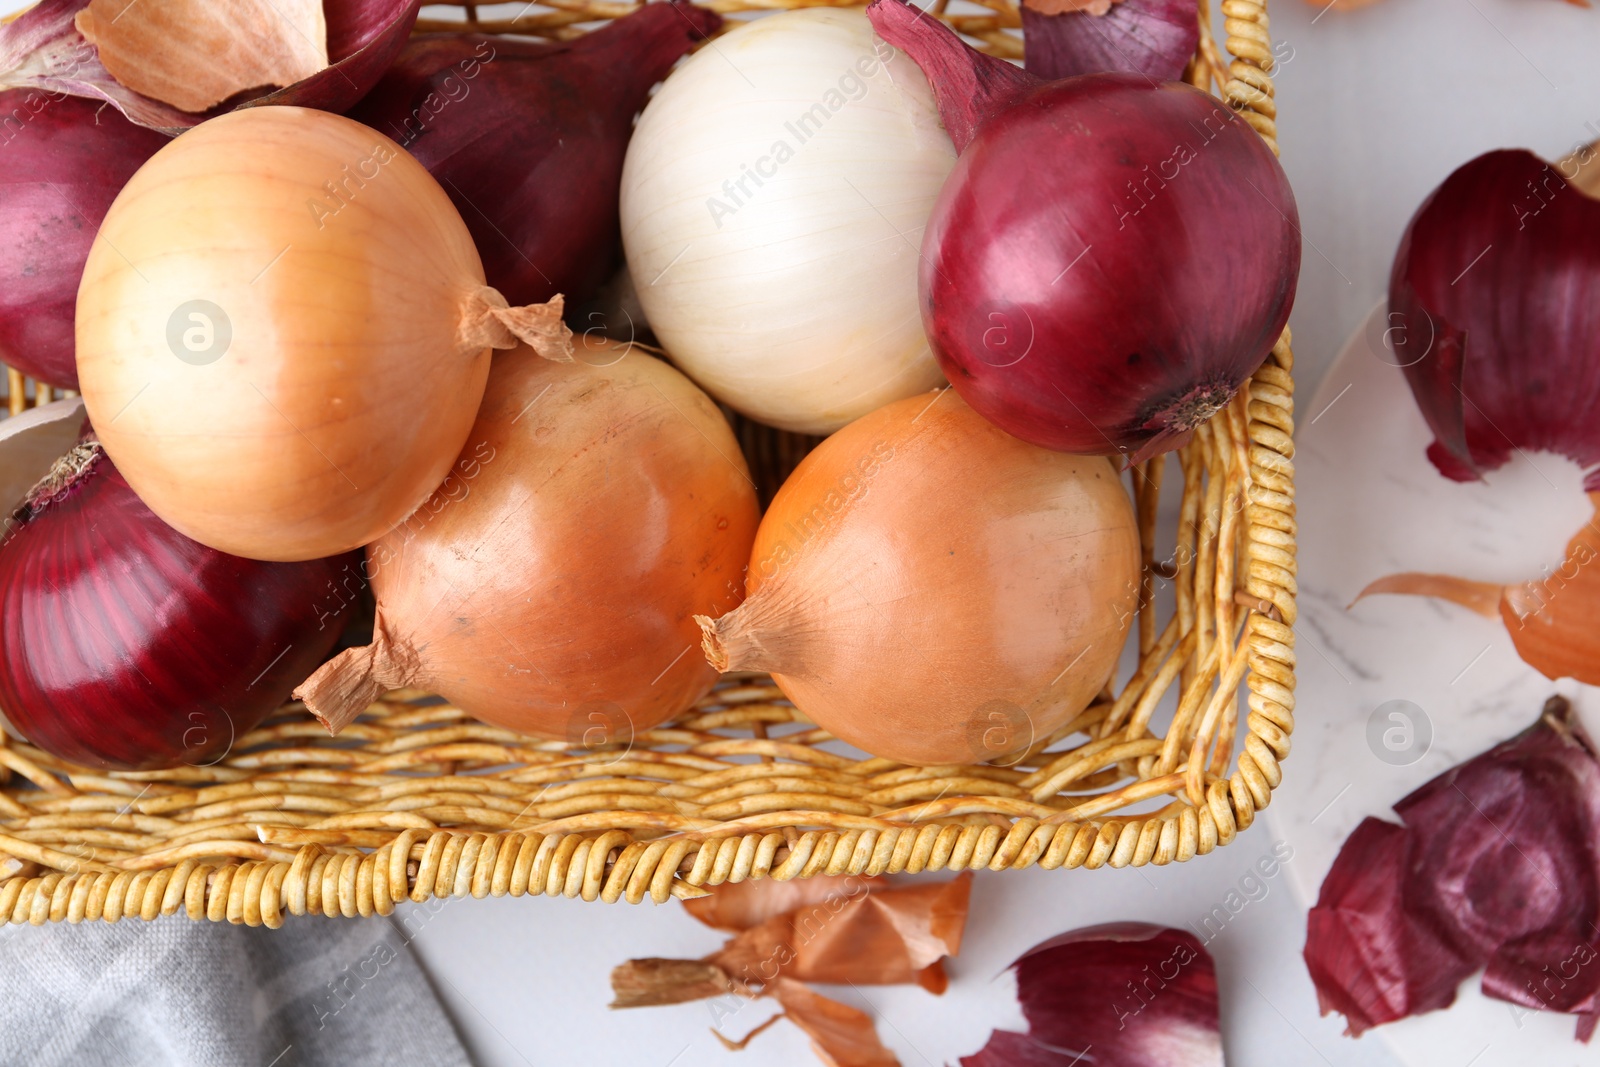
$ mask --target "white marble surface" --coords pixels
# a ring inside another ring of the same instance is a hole
[[[1503,625],[1454,606],[1420,598],[1380,596],[1346,607],[1371,580],[1398,571],[1428,571],[1498,582],[1538,578],[1563,558],[1566,542],[1591,516],[1578,467],[1547,453],[1520,457],[1479,484],[1444,480],[1423,455],[1431,438],[1391,353],[1381,344],[1387,309],[1379,307],[1349,342],[1304,413],[1296,444],[1301,532],[1301,617],[1296,629],[1300,679],[1294,756],[1266,820],[1298,853],[1288,877],[1302,904],[1314,901],[1323,876],[1349,832],[1367,815],[1394,818],[1390,805],[1433,776],[1529,726],[1552,691],[1569,695],[1592,730],[1600,721],[1597,691],[1569,681],[1552,683],[1520,660]],[[1534,1014],[1483,998],[1472,980],[1453,1009],[1378,1029],[1404,1063],[1421,1067],[1497,1067],[1545,1061],[1600,1063],[1600,1049],[1574,1045],[1572,1017]],[[1392,744],[1373,743],[1367,721],[1380,706],[1395,699],[1412,702],[1403,719],[1382,718]]]

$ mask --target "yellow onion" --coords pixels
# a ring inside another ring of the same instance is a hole
[[[303,108],[260,106],[204,122],[159,151],[136,173],[111,206],[87,261],[77,303],[76,340],[80,389],[103,446],[139,497],[165,522],[209,548],[259,560],[296,561],[326,557],[367,544],[407,517],[444,479],[465,441],[482,396],[491,348],[512,348],[518,335],[539,342],[551,358],[571,358],[559,303],[513,310],[489,287],[468,230],[446,195],[422,167],[388,138],[346,118]]]
[[[855,422],[823,442],[796,470],[770,505],[756,537],[743,606],[718,619],[701,618],[706,657],[721,670],[769,670],[786,695],[818,725],[873,755],[908,763],[949,764],[1005,759],[1046,738],[1085,708],[1111,677],[1136,604],[1139,570],[1138,535],[1131,503],[1109,460],[1058,453],[1022,442],[989,424],[953,392],[901,400]]]
[[[758,519],[756,493],[731,428],[709,398],[672,367],[627,346],[585,336],[576,363],[553,363],[522,349],[495,360],[480,415],[454,471],[429,501],[401,526],[368,548],[367,565],[378,607],[373,644],[343,652],[296,692],[333,733],[341,729],[387,688],[417,686],[438,692],[478,719],[517,731],[592,744],[626,739],[683,711],[708,691],[718,675],[693,651],[700,636],[693,616],[735,606]]]

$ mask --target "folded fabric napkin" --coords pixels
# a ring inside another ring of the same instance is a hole
[[[400,1063],[431,1067],[469,1067],[470,1062],[453,1025],[402,932],[387,921],[288,916],[278,931],[172,917],[146,923],[137,920],[0,928],[0,1063],[10,1067],[65,1067],[310,1067]]]

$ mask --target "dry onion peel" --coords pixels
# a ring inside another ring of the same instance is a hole
[[[952,391],[892,403],[828,438],[791,475],[764,515],[749,566],[746,604],[716,620],[702,619],[707,659],[721,670],[769,670],[782,690],[817,724],[873,755],[909,763],[958,764],[1008,758],[1065,724],[1089,703],[1111,674],[1126,636],[1138,587],[1138,539],[1128,494],[1105,459],[1063,455],[1022,442],[986,422]]]
[[[165,0],[157,4],[113,0],[93,0],[75,16],[74,25],[95,50],[109,74],[129,89],[187,112],[201,113],[244,91],[265,87],[282,88],[311,76],[328,66],[327,29],[321,0],[233,0],[223,6],[207,0]],[[194,63],[195,56],[205,56],[205,62]]]
[[[1542,450],[1564,455],[1584,467],[1591,503],[1600,510],[1600,203],[1575,183],[1592,181],[1596,150],[1583,146],[1554,166],[1521,149],[1486,153],[1455,171],[1418,210],[1401,241],[1391,276],[1388,338],[1434,439],[1426,454],[1440,472],[1457,481],[1473,480],[1504,463],[1515,452]],[[1521,657],[1551,679],[1570,677],[1591,684],[1600,683],[1600,574],[1593,565],[1600,553],[1600,517],[1575,534],[1560,565],[1541,579],[1503,586],[1440,575],[1400,574],[1373,581],[1356,599],[1381,592],[1439,597],[1503,620]]]
[[[72,446],[79,436],[84,419],[82,399],[74,397],[27,409],[20,414],[0,420],[0,514],[9,515],[25,496]]]
[[[1399,245],[1390,279],[1388,336],[1420,409],[1435,437],[1427,456],[1444,475],[1458,481],[1472,480],[1503,464],[1516,451],[1550,451],[1568,457],[1588,471],[1586,490],[1600,490],[1600,202],[1571,186],[1564,172],[1524,150],[1502,150],[1485,154],[1459,168],[1419,207]]]
[[[1026,70],[1046,80],[1110,71],[1132,71],[1159,80],[1179,80],[1199,45],[1199,21],[1196,0],[1118,0],[1114,7],[1106,0],[1026,0],[1021,5]]]
[[[685,903],[693,916],[716,928],[738,931],[719,951],[700,960],[635,959],[613,970],[614,1008],[671,1004],[729,994],[775,998],[783,1010],[735,1043],[713,1031],[728,1048],[740,1049],[779,1018],[789,1018],[811,1038],[819,1060],[834,1067],[898,1067],[898,1060],[879,1042],[870,1016],[813,992],[806,981],[877,985],[916,982],[936,994],[944,991],[942,960],[958,953],[969,909],[972,874],[967,871],[952,881],[901,886],[879,878],[824,876],[786,884],[763,879],[714,887],[708,897]]]
[[[335,734],[387,688],[418,687],[436,691],[479,719],[517,731],[597,746],[619,744],[685,710],[713,686],[717,675],[693,652],[699,636],[692,616],[739,602],[739,580],[758,519],[754,487],[727,422],[708,398],[670,365],[624,346],[585,336],[576,363],[550,363],[523,349],[496,359],[482,407],[455,468],[431,499],[403,524],[367,548],[367,568],[378,604],[374,644],[340,653],[296,692]]]
[[[1017,976],[1018,997],[1029,1032],[995,1031],[984,1049],[961,1060],[962,1067],[1064,1067],[1091,1062],[1100,1067],[1223,1067],[1219,1001],[1214,961],[1199,940],[1190,932],[1138,922],[1121,922],[1075,930],[1033,947],[1013,965]]]
[[[1309,915],[1305,957],[1324,1010],[1344,1013],[1351,1034],[1397,1019],[1451,1005],[1459,982],[1483,966],[1483,993],[1526,1008],[1576,1014],[1578,1040],[1590,1039],[1600,1009],[1600,899],[1600,763],[1568,700],[1552,696],[1534,726],[1430,781],[1394,806],[1405,827],[1369,817],[1345,842]]]
[[[0,88],[24,88],[109,102],[134,123],[173,134],[202,122],[207,113],[187,111],[137,91],[115,78],[74,23],[77,16],[91,6],[91,0],[45,0],[0,28]],[[417,16],[421,0],[341,0],[322,6],[326,29],[325,60],[319,69],[285,87],[264,93],[248,85],[220,105],[246,106],[284,104],[341,112],[356,103],[377,81],[403,47]],[[112,63],[125,71],[137,70],[134,81],[154,72],[158,83],[175,88],[189,104],[196,85],[216,82],[212,73],[196,73],[216,58],[212,43],[195,38],[188,15],[174,26],[165,17],[166,3],[128,19],[130,25],[150,16],[156,23],[140,27],[140,40],[129,50],[118,40]],[[122,4],[119,13],[117,0],[106,18],[89,17],[91,23],[117,31],[127,10],[151,8],[149,3]],[[205,25],[209,32],[231,35],[231,30],[218,30],[212,19],[201,17],[195,25]],[[232,23],[234,5],[195,4],[195,8],[226,10]],[[273,27],[283,37],[294,37],[297,32],[281,21]],[[294,0],[309,13],[309,0]]]
[[[691,46],[718,30],[722,18],[706,8],[678,0],[648,5],[576,40],[558,44],[472,34],[436,34],[416,38],[351,116],[397,139],[440,181],[460,210],[483,257],[487,281],[516,304],[534,303],[562,292],[573,305],[588,300],[614,270],[620,237],[618,201],[623,163],[635,120],[653,88]]]
[[[158,516],[191,538],[232,556],[283,561],[324,558],[370,543],[410,515],[444,481],[476,416],[493,348],[510,348],[522,337],[550,358],[571,359],[571,338],[560,320],[560,303],[513,310],[485,281],[470,235],[439,185],[392,141],[352,120],[303,108],[273,107],[232,111],[170,142],[136,173],[111,207],[89,254],[77,303],[77,362],[81,390],[100,439],[128,482]]]

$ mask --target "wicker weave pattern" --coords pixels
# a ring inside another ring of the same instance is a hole
[[[140,774],[89,774],[22,743],[0,743],[0,765],[12,780],[0,794],[0,922],[75,921],[170,914],[277,927],[285,914],[387,915],[400,899],[542,893],[612,902],[699,895],[702,886],[752,878],[990,868],[1135,866],[1183,861],[1228,843],[1270,802],[1293,731],[1296,596],[1292,359],[1287,333],[1247,388],[1180,453],[1181,505],[1177,543],[1165,563],[1157,562],[1155,520],[1164,464],[1139,469],[1134,477],[1148,588],[1158,575],[1176,586],[1176,610],[1163,620],[1148,602],[1138,616],[1139,668],[1128,681],[1009,766],[911,768],[880,759],[850,759],[819,747],[832,736],[811,726],[763,675],[731,676],[679,721],[597,749],[527,738],[479,723],[418,693],[393,693],[334,742],[294,704],[236,743],[230,756],[212,767]],[[1225,0],[1227,64],[1206,32],[1190,73],[1195,85],[1221,84],[1221,95],[1277,150],[1266,4],[1252,0]],[[631,4],[546,0],[551,11],[483,29],[567,37],[578,24],[627,14]],[[1001,55],[1019,54],[1017,7],[991,0],[992,14],[948,19]],[[818,0],[716,0],[721,12],[808,5]],[[1176,692],[1177,713],[1164,735],[1150,725],[1159,702]],[[749,439],[746,450],[792,459],[793,444]],[[1248,688],[1242,752],[1228,774],[1239,726],[1237,689]],[[10,373],[11,410],[24,406],[21,376]]]

